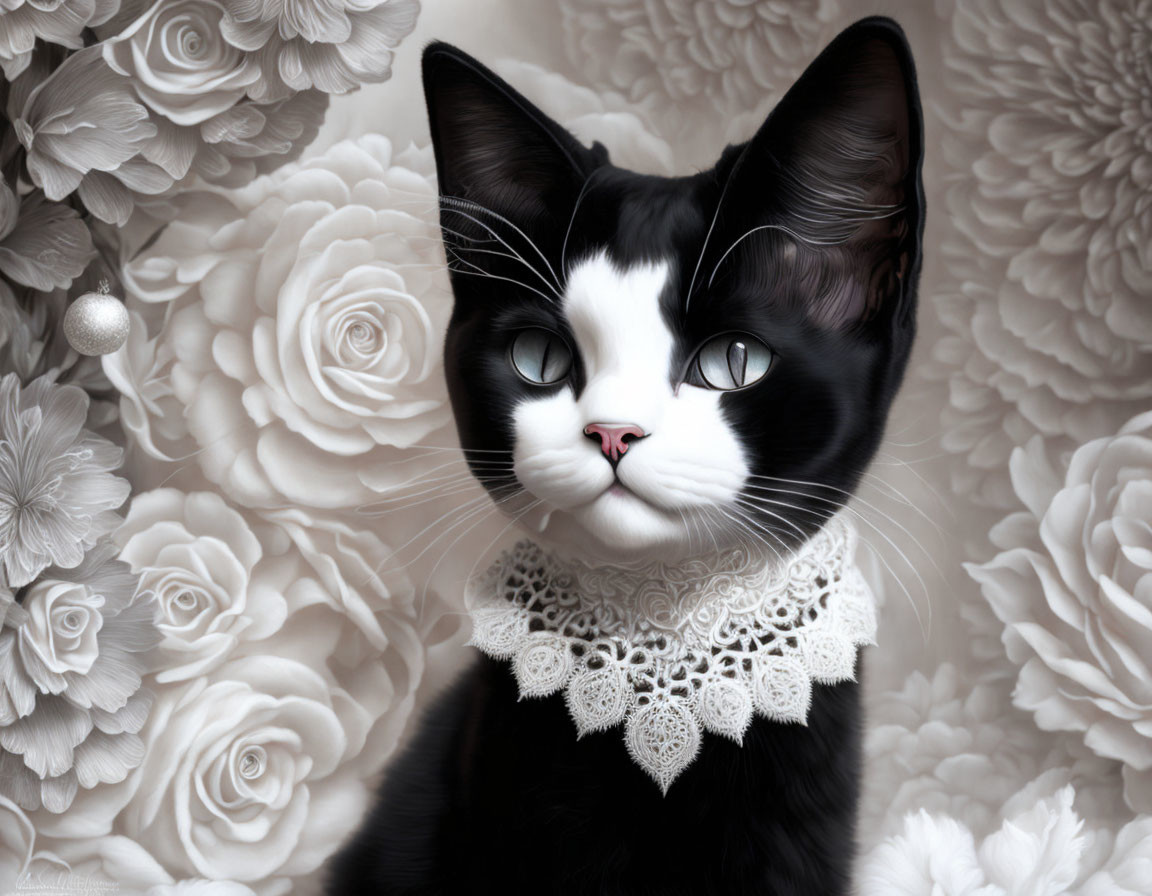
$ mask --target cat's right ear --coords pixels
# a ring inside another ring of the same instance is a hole
[[[592,152],[494,73],[467,54],[448,44],[435,42],[426,47],[422,61],[423,82],[441,195],[447,203],[453,200],[472,203],[526,228],[567,215],[584,179],[596,163]]]

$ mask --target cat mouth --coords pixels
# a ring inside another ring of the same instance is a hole
[[[621,497],[622,496],[639,497],[636,493],[632,491],[617,478],[610,487],[605,490],[605,494]]]

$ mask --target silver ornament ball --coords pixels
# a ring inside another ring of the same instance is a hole
[[[91,356],[109,354],[119,349],[127,339],[130,323],[128,311],[120,300],[110,294],[97,292],[88,292],[75,299],[67,309],[63,323],[64,334],[70,346],[80,354]]]

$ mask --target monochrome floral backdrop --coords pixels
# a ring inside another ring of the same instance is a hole
[[[862,894],[1148,896],[1152,876],[1152,0],[664,0],[310,0],[0,0],[0,785],[0,895],[37,882],[112,883],[126,893],[316,894],[325,862],[360,821],[382,770],[427,704],[469,656],[461,584],[510,533],[459,460],[441,372],[441,339],[451,307],[417,62],[424,42],[440,37],[478,55],[586,141],[601,140],[618,164],[657,174],[690,173],[749,135],[806,64],[839,29],[869,12],[897,17],[914,45],[926,114],[928,219],[918,345],[884,445],[853,506],[882,608],[879,645],[866,653],[868,717],[859,881]],[[80,354],[65,337],[65,313],[82,299],[127,315],[124,345],[101,356]]]

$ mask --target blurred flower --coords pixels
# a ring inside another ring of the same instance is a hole
[[[576,84],[561,75],[530,63],[503,58],[493,65],[495,71],[523,92],[528,99],[545,109],[586,144],[599,141],[609,148],[614,164],[644,173],[670,175],[674,173],[673,152],[668,142],[656,135],[627,99],[613,91],[595,91]]]
[[[53,384],[43,376],[22,389],[17,375],[11,372],[0,381],[0,553],[9,584],[16,588],[30,583],[49,563],[68,568],[79,565],[86,550],[120,521],[114,512],[124,501],[130,490],[128,482],[111,474],[121,461],[123,450],[83,429],[90,399],[79,387]]]
[[[51,567],[24,595],[22,606],[26,618],[19,626],[0,629],[0,776],[0,791],[29,811],[43,806],[52,813],[67,811],[79,789],[122,780],[144,757],[138,733],[147,716],[152,695],[140,686],[147,651],[158,641],[150,597],[135,597],[136,582],[126,565],[113,559],[116,549],[105,541],[95,547],[74,571]]]
[[[860,814],[861,837],[866,845],[897,833],[904,817],[919,810],[950,816],[978,835],[988,833],[1000,818],[1004,798],[1047,769],[1062,766],[1080,791],[1081,799],[1103,807],[1119,801],[1119,780],[1114,763],[1094,757],[1074,740],[1056,737],[1037,730],[1028,717],[1012,707],[1007,693],[996,683],[970,685],[955,666],[944,664],[929,678],[918,672],[909,676],[902,689],[881,695],[869,708],[869,727],[865,741],[866,769]]]
[[[1045,0],[1023,8],[1013,0],[944,3],[948,89],[939,99],[950,130],[940,149],[953,170],[944,201],[952,228],[941,249],[952,283],[936,291],[937,312],[952,334],[934,348],[951,400],[942,413],[944,449],[956,455],[953,483],[956,492],[985,505],[1007,510],[1013,497],[1006,475],[1009,453],[1038,433],[1064,453],[1085,441],[1113,432],[1122,420],[1146,407],[1152,394],[1152,121],[1148,97],[1149,59],[1152,54],[1152,6],[1144,0]]]
[[[902,832],[890,838],[863,858],[859,875],[861,896],[924,896],[941,893],[950,896],[1138,896],[1152,891],[1152,818],[1144,817],[1128,822],[1115,834],[1080,817],[1073,807],[1074,790],[1066,785],[1055,789],[1039,780],[1005,802],[1002,825],[980,841],[966,825],[954,818],[930,814],[923,810],[905,817]]]
[[[345,93],[364,83],[382,82],[390,78],[393,50],[414,28],[420,7],[417,0],[318,0],[309,4],[292,0],[223,0],[226,12],[222,25],[223,38],[234,46],[257,55],[264,75],[248,92],[257,100],[281,99],[289,90],[300,91],[314,88],[327,93]]]
[[[1152,497],[1152,415],[1150,411],[1134,418],[1115,435],[1088,442],[1075,452],[1065,474],[1053,460],[1040,436],[1013,452],[1011,463],[1012,488],[1027,510],[1007,516],[990,534],[1002,552],[986,563],[966,566],[1004,626],[1002,639],[1010,659],[1020,668],[1013,699],[1017,706],[1033,712],[1041,729],[1082,731],[1085,743],[1097,753],[1125,763],[1126,799],[1134,808],[1152,812],[1152,586],[1152,530],[1148,523]]]
[[[672,0],[658,4],[641,0],[575,0],[560,5],[566,52],[591,86],[623,92],[635,111],[640,110],[658,124],[661,134],[674,141],[679,151],[693,156],[693,143],[711,140],[701,151],[712,157],[727,142],[737,143],[750,138],[775,103],[832,36],[837,25],[845,24],[839,0],[758,0]],[[701,128],[701,121],[710,121],[710,128]]]

